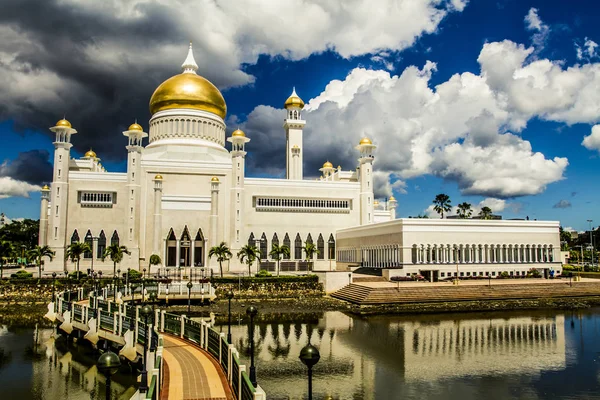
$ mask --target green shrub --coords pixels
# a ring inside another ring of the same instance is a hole
[[[262,278],[263,277],[271,277],[272,275],[271,273],[266,270],[261,270],[254,276]]]
[[[538,278],[542,277],[541,276],[541,274],[539,270],[535,268],[531,268],[527,273],[527,277]]]
[[[315,275],[307,275],[299,276],[288,275],[284,276],[246,277],[239,278],[237,277],[213,277],[212,282],[214,285],[223,284],[237,284],[241,282],[241,284],[262,283],[307,283],[318,282],[318,277]]]
[[[506,271],[504,271],[500,273],[499,278],[504,279],[506,279],[510,277],[509,273]]]
[[[142,273],[137,271],[133,269],[130,269],[129,272],[129,278],[130,280],[134,280],[141,279],[143,274]]]
[[[22,279],[29,279],[33,277],[33,274],[24,270],[20,270],[15,273],[11,274],[11,278]]]
[[[85,279],[87,276],[87,274],[83,272],[80,272],[74,271],[68,274],[69,278],[72,279],[77,280],[79,275],[79,279]]]

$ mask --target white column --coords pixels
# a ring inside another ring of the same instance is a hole
[[[176,267],[180,267],[180,239],[177,239],[176,242]]]
[[[159,174],[154,177],[154,217],[153,221],[154,225],[153,238],[153,254],[162,254],[160,247],[161,242],[162,222],[162,185],[163,177]],[[165,266],[166,264],[164,257],[162,259]]]
[[[40,246],[48,245],[48,240],[47,236],[48,232],[48,208],[50,197],[50,190],[48,186],[44,186],[41,191],[40,217],[39,232],[39,238],[38,242]]]

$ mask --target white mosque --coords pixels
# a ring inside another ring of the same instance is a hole
[[[384,276],[423,274],[433,280],[451,277],[496,276],[504,271],[520,277],[533,267],[548,275],[561,273],[559,226],[558,221],[451,220],[396,219],[397,201],[392,197],[380,204],[373,196],[373,167],[375,146],[369,138],[356,135],[357,164],[355,170],[345,171],[327,161],[322,165],[320,179],[303,180],[303,101],[294,90],[285,103],[283,126],[286,137],[286,179],[246,178],[245,173],[246,146],[252,140],[238,129],[226,138],[226,103],[220,91],[210,82],[196,73],[197,67],[191,45],[181,73],[166,80],[156,89],[150,100],[150,117],[148,133],[136,122],[123,132],[127,159],[127,173],[106,172],[92,149],[79,159],[70,158],[71,139],[77,132],[65,118],[49,129],[56,134],[53,183],[42,188],[39,243],[52,247],[57,256],[45,266],[45,272],[73,270],[75,266],[64,258],[66,248],[71,242],[86,241],[94,250],[86,254],[80,264],[81,271],[90,268],[112,271],[111,260],[102,261],[103,250],[111,244],[125,245],[131,253],[121,263],[120,268],[147,268],[151,254],[159,255],[165,268],[219,267],[215,259],[208,259],[208,249],[225,241],[235,256],[224,269],[231,272],[247,271],[247,267],[235,258],[236,253],[245,245],[254,245],[260,250],[261,268],[273,269],[275,264],[267,257],[273,243],[288,245],[291,256],[281,262],[281,271],[305,271],[308,267],[302,248],[308,243],[314,243],[318,250],[311,263],[315,271],[346,270],[361,266],[384,269]],[[225,141],[231,142],[231,151],[226,150]]]
[[[210,82],[196,73],[197,67],[191,46],[182,67],[182,72],[164,81],[155,91],[150,100],[151,117],[147,134],[141,125],[134,123],[125,131],[123,143],[128,155],[126,173],[107,172],[92,149],[79,159],[70,157],[71,141],[77,132],[68,120],[62,119],[49,129],[56,134],[53,183],[42,189],[40,228],[40,244],[50,246],[56,253],[54,260],[46,265],[45,272],[75,268],[64,256],[66,247],[72,242],[87,241],[94,250],[84,255],[79,268],[112,269],[111,261],[101,261],[105,248],[114,242],[126,246],[132,254],[123,260],[120,269],[146,267],[151,254],[159,255],[164,267],[217,266],[216,260],[207,258],[209,248],[225,241],[234,255],[246,244],[256,245],[265,261],[273,243],[288,245],[291,255],[281,266],[291,271],[300,268],[305,255],[301,248],[307,243],[313,242],[319,249],[312,262],[315,269],[329,269],[335,256],[336,229],[395,219],[397,201],[391,196],[384,209],[378,209],[373,192],[373,153],[376,147],[369,138],[357,138],[357,168],[346,172],[325,161],[320,179],[303,180],[303,129],[306,123],[302,118],[304,103],[294,90],[284,104],[286,112],[283,124],[286,137],[286,179],[246,178],[245,173],[245,146],[252,140],[238,129],[226,138],[226,103],[220,91]],[[234,257],[227,266],[232,271],[248,269]],[[226,150],[225,141],[231,142],[231,151]]]

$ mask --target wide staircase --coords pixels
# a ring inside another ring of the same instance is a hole
[[[562,283],[511,284],[495,285],[473,285],[425,286],[426,284],[415,283],[414,287],[400,287],[374,288],[355,283],[348,285],[331,295],[332,297],[360,305],[396,304],[464,301],[549,298],[572,297],[600,296],[600,283],[590,282],[577,282],[570,286],[568,282]]]

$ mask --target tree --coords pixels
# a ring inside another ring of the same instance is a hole
[[[237,258],[243,263],[248,264],[248,268],[249,276],[251,276],[251,266],[254,261],[259,257],[259,250],[254,246],[248,245],[244,245],[237,254]]]
[[[483,207],[482,207],[478,215],[480,217],[485,220],[489,220],[492,219],[492,211],[490,207],[485,206]]]
[[[73,262],[76,263],[77,279],[81,278],[80,277],[80,269],[79,267],[82,254],[86,252],[92,252],[90,244],[85,242],[72,242],[67,248],[65,255],[65,259],[69,259]]]
[[[7,262],[13,255],[14,250],[12,244],[6,241],[2,241],[1,243],[0,241],[0,279],[4,278],[3,277],[3,270],[5,262]]]
[[[223,262],[228,260],[232,258],[232,254],[225,242],[221,242],[218,246],[213,246],[209,251],[208,256],[209,258],[216,257],[218,263],[220,268],[220,276],[223,277],[222,261]]]
[[[464,219],[470,218],[472,215],[472,206],[470,203],[464,202],[457,206],[459,218]]]
[[[42,259],[47,256],[51,262],[54,256],[55,256],[55,252],[51,250],[48,245],[41,246],[37,245],[31,250],[30,250],[28,255],[35,260],[38,267],[38,278],[41,278],[41,273]]]
[[[106,248],[104,253],[102,256],[102,261],[104,261],[106,257],[110,257],[113,264],[113,276],[116,276],[116,265],[122,261],[124,257],[124,254],[131,254],[127,247],[123,245],[112,244]]]
[[[149,270],[148,274],[150,275],[152,265],[156,266],[160,265],[162,262],[162,261],[160,256],[156,254],[152,254],[150,257],[149,262]]]
[[[571,241],[571,236],[570,232],[564,230],[562,226],[560,226],[559,229],[561,248],[562,251],[568,251],[569,249],[569,245]]]
[[[282,257],[290,257],[290,250],[288,246],[284,245],[280,245],[273,243],[272,248],[269,254],[271,258],[276,260],[277,262],[277,276],[279,276],[280,268],[280,261]]]
[[[39,220],[25,219],[21,221],[13,221],[0,227],[0,240],[12,243],[15,247],[20,248],[23,244],[29,249],[33,248],[38,244],[39,238]]]
[[[443,220],[444,217],[444,213],[450,212],[452,208],[449,196],[445,194],[437,194],[433,202],[434,206],[434,210],[440,215]]]
[[[302,246],[302,250],[304,251],[306,257],[306,261],[311,262],[315,254],[319,254],[320,253],[317,247],[314,243],[307,242],[303,248]]]

